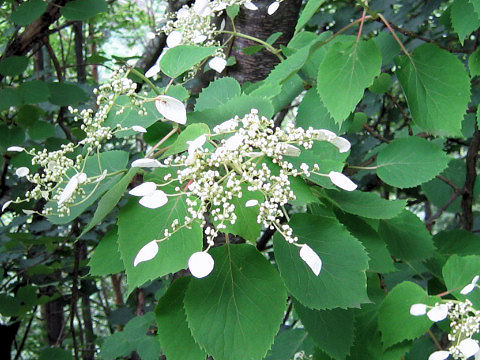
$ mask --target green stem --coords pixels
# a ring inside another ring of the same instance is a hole
[[[264,41],[258,38],[248,35],[240,33],[235,31],[230,31],[224,30],[220,33],[230,34],[234,36],[242,37],[243,38],[254,41],[262,45],[269,51],[278,57],[280,61],[284,60],[283,56],[280,54],[281,50],[276,48]]]
[[[159,90],[157,86],[156,86],[143,74],[134,68],[130,68],[130,72],[141,78],[142,80],[150,86],[157,95],[163,95],[161,91]]]

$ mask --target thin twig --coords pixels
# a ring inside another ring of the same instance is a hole
[[[377,132],[370,126],[366,124],[363,125],[363,126],[365,130],[371,134],[372,136],[385,143],[390,143],[391,141],[387,139]]]

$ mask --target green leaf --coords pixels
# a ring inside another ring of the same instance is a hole
[[[152,240],[164,238],[164,229],[171,229],[172,221],[178,219],[181,223],[187,214],[187,207],[184,196],[171,197],[167,204],[157,209],[149,209],[138,204],[138,198],[133,198],[121,209],[118,222],[119,232],[119,248],[126,270],[129,293],[146,282],[187,267],[187,261],[194,252],[201,251],[203,231],[198,224],[194,223],[191,229],[181,228],[166,240],[158,243],[159,250],[157,256],[152,260],[140,263],[137,267],[133,266],[134,260],[140,249]],[[163,190],[170,193],[174,193],[174,188],[164,186]]]
[[[294,301],[295,310],[308,333],[313,339],[317,346],[333,358],[341,360],[345,359],[349,353],[354,340],[354,313],[353,309],[313,310],[303,306],[299,302]]]
[[[396,286],[389,292],[380,309],[378,322],[382,337],[384,348],[388,348],[405,340],[413,340],[423,335],[433,325],[427,316],[412,316],[410,313],[410,306],[416,303],[423,303],[429,305],[434,305],[437,300],[433,297],[429,297],[425,291],[418,285],[414,283],[406,281]]]
[[[259,191],[249,191],[246,183],[241,184],[243,197],[239,198],[235,197],[229,202],[235,206],[234,212],[237,216],[237,220],[233,225],[229,222],[225,223],[226,227],[222,232],[240,236],[245,239],[253,243],[257,240],[260,235],[263,228],[262,224],[257,222],[257,218],[259,214],[259,206],[264,200],[263,194]],[[259,205],[246,208],[245,203],[250,200],[258,200]],[[221,222],[219,221],[214,221],[215,226]]]
[[[21,74],[25,71],[28,66],[29,62],[29,58],[25,56],[10,56],[1,60],[0,61],[0,74],[7,76],[16,76]]]
[[[81,237],[89,231],[108,215],[114,208],[118,203],[122,197],[125,191],[135,175],[138,173],[139,169],[137,168],[130,168],[130,170],[113,186],[103,195],[98,204],[94,214],[92,218],[87,225],[83,230],[80,236]]]
[[[213,55],[218,49],[217,47],[203,47],[187,45],[180,45],[168,50],[162,58],[160,63],[160,67],[163,73],[172,78],[176,78],[177,77],[197,64],[208,57]]]
[[[18,300],[12,296],[10,296],[4,293],[0,293],[0,314],[5,317],[12,317],[17,316],[20,311],[20,304]]]
[[[398,54],[401,50],[401,49],[398,43],[389,31],[386,29],[383,31],[379,32],[379,34],[373,38],[382,55],[382,60],[383,66],[390,66],[393,60]]]
[[[35,121],[28,129],[27,132],[29,136],[32,140],[43,140],[56,135],[56,130],[55,126],[45,121],[43,121],[37,120],[39,121]]]
[[[373,83],[369,88],[370,91],[376,94],[382,94],[388,91],[390,88],[392,84],[392,77],[390,74],[386,73],[381,73],[380,75],[375,78]]]
[[[465,295],[461,295],[460,292],[463,288],[465,286],[469,284],[475,276],[480,275],[480,256],[475,255],[465,256],[459,256],[455,254],[448,259],[443,268],[442,271],[444,281],[447,288],[458,300],[463,301],[468,298],[478,310],[480,303],[480,291],[477,286],[471,293]]]
[[[240,85],[235,79],[228,77],[224,77],[216,80],[210,83],[208,87],[206,88],[200,93],[196,102],[195,109],[197,111],[201,111],[207,109],[215,108],[226,103],[229,100],[241,94],[241,90]]]
[[[43,81],[37,80],[28,81],[23,83],[18,87],[18,91],[22,97],[22,102],[25,104],[35,104],[43,102],[48,101],[50,97],[50,90],[48,85]]]
[[[421,260],[426,259],[432,256],[435,249],[431,236],[424,223],[414,214],[405,209],[401,214],[394,218],[386,220],[381,220],[379,226],[379,233],[387,244],[387,246],[393,256],[400,259],[409,261],[412,260]]]
[[[43,14],[47,7],[47,3],[42,0],[30,0],[23,3],[14,10],[10,18],[16,25],[24,26],[28,25],[38,18]]]
[[[480,21],[478,16],[475,12],[472,3],[467,0],[455,0],[450,9],[451,18],[452,26],[455,31],[458,35],[460,43],[463,45],[466,38],[468,36],[480,26]]]
[[[210,128],[205,124],[201,123],[192,124],[187,126],[180,134],[170,148],[165,152],[163,156],[167,156],[179,153],[186,151],[188,147],[187,141],[192,141],[204,134],[210,134]]]
[[[406,95],[409,108],[415,123],[428,132],[439,135],[461,136],[461,123],[470,99],[470,81],[464,66],[455,55],[432,44],[426,43],[416,48],[410,58],[403,56],[395,60],[398,68],[396,74]]]
[[[292,360],[297,352],[304,351],[306,355],[310,355],[313,350],[313,342],[304,329],[297,328],[291,329],[281,329],[275,338],[275,341],[264,360]]]
[[[318,70],[317,87],[318,92],[323,102],[330,113],[337,123],[343,122],[355,108],[357,104],[361,99],[366,88],[372,85],[375,77],[381,73],[382,58],[381,54],[373,40],[356,42],[356,37],[349,37],[337,42],[330,47]]]
[[[305,306],[317,309],[326,309],[354,307],[369,301],[367,296],[365,271],[368,266],[368,257],[362,245],[335,219],[304,214],[298,214],[293,216],[289,224],[293,229],[293,235],[298,237],[298,244],[308,244],[319,256],[323,263],[321,273],[317,277],[300,257],[298,247],[288,243],[278,232],[274,237],[274,253],[282,277],[291,294]]]
[[[393,218],[402,212],[406,205],[406,200],[388,200],[380,198],[377,194],[358,191],[351,192],[341,191],[326,190],[325,193],[332,202],[343,211],[367,218],[376,219],[388,219]]]
[[[321,5],[326,1],[322,0],[308,0],[297,22],[295,29],[295,33],[298,33],[308,22],[317,11]]]
[[[74,0],[76,1],[67,2],[64,7],[60,9],[61,14],[68,20],[86,20],[94,16],[99,13],[108,11],[107,1],[103,0]]]
[[[209,250],[215,261],[215,267],[213,271],[208,277],[201,279],[192,279],[185,294],[184,306],[186,311],[188,324],[195,340],[210,354],[217,360],[261,360],[266,354],[272,343],[280,325],[285,311],[287,294],[282,281],[276,270],[253,246],[245,244],[216,247]]]
[[[15,106],[20,105],[22,101],[22,97],[20,92],[17,89],[9,87],[5,87],[7,88],[0,89],[0,111],[6,110],[10,108],[11,106]]]
[[[395,139],[378,153],[377,162],[377,175],[387,184],[400,188],[407,188],[419,185],[432,179],[447,167],[449,159],[440,146],[434,143],[422,138],[412,136],[408,137]]]
[[[333,119],[328,112],[327,108],[324,105],[317,92],[313,87],[309,90],[308,90],[298,108],[298,113],[296,119],[296,126],[307,129],[311,126],[315,129],[326,129],[334,132],[338,134],[340,129],[338,124]]]
[[[359,217],[351,214],[337,212],[336,214],[340,221],[354,237],[360,241],[366,249],[369,256],[369,270],[378,273],[388,273],[396,270],[389,252],[384,241],[374,229]]]
[[[183,302],[186,290],[190,280],[190,277],[181,277],[173,282],[164,296],[159,300],[155,311],[159,337],[162,349],[169,360],[204,360],[207,355],[198,345],[193,338],[188,325]]]
[[[433,238],[434,243],[439,252],[444,255],[449,256],[455,254],[460,256],[473,255],[480,255],[480,237],[471,232],[461,229],[451,229],[442,231],[436,234]]]
[[[51,359],[60,360],[73,360],[74,358],[71,353],[71,351],[63,349],[57,347],[53,348],[54,347],[50,348],[46,348],[41,351],[39,355],[38,360],[53,360]]]
[[[477,76],[480,75],[480,48],[478,48],[469,56],[468,61],[468,65],[470,72],[471,77]]]
[[[88,96],[83,89],[78,86],[74,84],[67,83],[61,82],[53,82],[47,84],[50,92],[50,102],[55,105],[62,106],[75,105],[88,99]]]
[[[98,199],[102,195],[122,178],[122,173],[108,177],[99,184],[93,183],[81,186],[85,190],[85,195],[78,196],[73,205],[70,206],[70,214],[66,216],[51,215],[47,216],[48,220],[55,224],[65,224],[70,222],[82,213]],[[102,153],[98,155],[93,155],[87,158],[84,170],[88,177],[98,177],[102,174],[104,170],[107,170],[107,174],[124,170],[128,161],[128,152],[115,150]],[[57,204],[55,201],[49,201],[46,206],[53,209],[53,214],[56,214]],[[65,187],[67,179],[63,185],[62,183],[61,190]],[[72,170],[68,175],[73,176],[74,172]],[[79,202],[78,206],[74,204]],[[99,162],[102,167],[99,167]]]
[[[117,240],[118,240],[117,227],[115,226],[110,230],[108,231],[98,244],[89,260],[88,265],[90,268],[90,274],[93,276],[101,276],[119,273],[124,270],[124,266],[119,254]]]
[[[233,20],[238,14],[240,10],[240,6],[238,5],[231,5],[226,8],[226,12],[228,17]]]

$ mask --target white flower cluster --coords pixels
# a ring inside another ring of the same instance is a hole
[[[97,110],[85,109],[80,111],[69,106],[69,111],[75,115],[73,120],[83,122],[80,126],[87,136],[76,144],[72,143],[63,144],[59,150],[49,152],[47,149],[37,150],[27,150],[18,146],[11,146],[7,151],[24,152],[32,156],[31,164],[40,167],[40,171],[30,175],[27,167],[17,168],[16,173],[18,177],[26,177],[34,186],[32,190],[26,192],[24,200],[17,198],[15,202],[43,199],[57,201],[57,212],[59,216],[68,215],[70,206],[78,195],[84,195],[81,185],[100,181],[108,175],[103,174],[94,178],[88,178],[84,172],[85,162],[88,156],[99,150],[103,143],[112,138],[115,131],[128,130],[118,125],[115,130],[103,125],[118,96],[123,95],[129,96],[133,105],[138,107],[140,112],[144,113],[142,100],[135,96],[136,84],[128,78],[128,70],[121,68],[117,68],[108,84],[102,85],[93,91],[97,97],[96,102]],[[42,210],[42,215],[52,214],[53,210],[50,206]],[[136,131],[145,132],[146,130],[139,126],[131,128]],[[75,155],[82,146],[84,150],[83,154]],[[69,176],[73,171],[75,175]]]
[[[172,226],[172,231],[165,230],[164,238],[152,241],[156,243],[168,238],[176,231],[197,221],[205,227],[205,213],[209,213],[216,228],[208,227],[204,231],[209,246],[214,246],[214,238],[231,224],[235,224],[237,220],[238,206],[249,207],[258,206],[257,222],[270,229],[275,229],[282,234],[287,241],[300,247],[300,256],[317,276],[321,272],[322,260],[307,244],[297,244],[298,238],[294,236],[292,228],[282,220],[289,217],[283,206],[296,197],[291,187],[290,177],[308,176],[312,173],[328,177],[349,191],[357,187],[347,177],[340,173],[319,174],[317,164],[312,169],[306,164],[302,164],[301,169],[296,169],[293,164],[286,160],[286,156],[298,157],[301,153],[301,148],[310,149],[315,141],[329,141],[342,152],[348,151],[351,145],[348,141],[327,130],[295,128],[292,124],[285,129],[275,128],[273,120],[258,116],[257,109],[253,109],[241,119],[237,116],[215,127],[212,134],[204,134],[193,140],[188,142],[188,151],[183,154],[169,157],[162,162],[154,159],[139,159],[134,166],[141,164],[151,167],[163,167],[178,168],[175,175],[170,174],[165,177],[166,185],[177,181],[176,193],[169,196],[187,195],[188,215],[181,221],[176,221]],[[163,206],[168,195],[154,186],[146,191],[136,191],[141,188],[146,189],[146,182],[133,189],[134,195],[142,196],[142,199],[156,197],[152,203],[147,204],[152,208]],[[144,261],[152,259],[155,255],[151,256],[142,250],[137,254],[136,265],[139,257]],[[259,198],[242,202],[245,190]],[[277,165],[268,166],[272,162]]]
[[[448,338],[451,344],[448,350],[441,350],[433,352],[430,356],[428,360],[446,360],[450,355],[455,359],[467,359],[473,356],[480,357],[480,347],[478,341],[471,337],[480,331],[480,311],[474,308],[471,301],[467,299],[463,302],[450,300],[445,303],[438,303],[431,307],[424,304],[415,304],[411,306],[410,311],[411,315],[417,316],[426,315],[431,321],[436,322],[449,318],[451,329]],[[463,295],[467,295],[478,287],[477,283],[480,277],[476,275],[470,283],[459,292]]]

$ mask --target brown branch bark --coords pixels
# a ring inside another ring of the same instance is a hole
[[[477,177],[476,167],[480,145],[480,132],[477,125],[476,125],[474,134],[471,140],[466,157],[466,176],[462,201],[462,217],[461,215],[462,227],[466,230],[471,231],[473,228],[473,212],[472,210],[474,198],[474,188]]]

